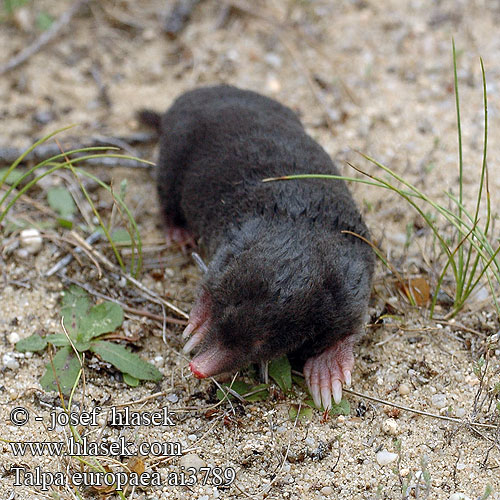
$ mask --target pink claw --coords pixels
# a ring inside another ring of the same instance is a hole
[[[191,233],[185,228],[169,224],[166,228],[166,241],[169,246],[174,243],[180,246],[181,250],[186,253],[187,248],[194,248],[196,245],[195,241]]]
[[[195,303],[191,311],[188,323],[182,335],[183,340],[191,337],[185,345],[182,351],[187,354],[192,351],[195,347],[199,345],[204,338],[209,328],[211,320],[211,303],[209,295],[206,291],[202,291]]]
[[[336,404],[340,403],[342,396],[342,384],[345,383],[349,387],[351,383],[351,374],[354,364],[353,348],[354,342],[354,336],[352,335],[338,341],[320,354],[307,360],[304,366],[304,375],[315,404],[319,408],[323,407],[326,411],[331,408],[332,395]]]

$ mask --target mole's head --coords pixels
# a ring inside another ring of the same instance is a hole
[[[279,295],[272,287],[272,273],[241,256],[228,264],[223,272],[211,274],[209,270],[201,288],[201,292],[191,313],[189,322],[194,328],[187,327],[188,334],[192,329],[194,333],[184,349],[186,353],[199,344],[199,349],[190,366],[194,374],[201,378],[239,369],[253,362],[269,359],[288,351],[287,343],[277,337],[278,326],[282,319],[278,305]]]
[[[222,257],[216,257],[211,263],[202,285],[200,294],[191,313],[185,336],[193,335],[184,348],[186,354],[198,346],[198,350],[189,367],[197,377],[202,378],[242,368],[252,362],[265,361],[299,349],[306,344],[314,349],[324,349],[330,342],[359,330],[368,296],[371,275],[352,259],[332,259],[316,248],[304,251],[304,247],[284,248],[275,244],[264,249],[253,247]],[[358,283],[357,289],[353,291],[349,283]],[[360,280],[367,284],[359,287]]]

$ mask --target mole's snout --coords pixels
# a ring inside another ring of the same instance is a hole
[[[189,367],[192,372],[197,378],[202,379],[207,377],[208,376],[200,371],[199,370],[196,364],[192,360],[189,365]]]
[[[217,345],[215,345],[199,353],[189,364],[190,369],[197,378],[205,378],[219,374],[231,369],[235,363],[232,355],[231,357],[231,352]]]

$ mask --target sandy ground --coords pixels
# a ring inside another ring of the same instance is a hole
[[[20,67],[0,77],[0,146],[26,147],[44,134],[74,122],[80,126],[60,136],[64,148],[98,135],[123,137],[140,130],[133,113],[144,106],[163,111],[179,93],[199,85],[226,82],[268,94],[298,111],[309,133],[336,159],[344,175],[354,175],[346,160],[371,171],[376,170],[353,151],[361,150],[385,164],[445,205],[445,189],[457,193],[458,163],[451,43],[452,36],[457,43],[465,166],[464,197],[471,208],[480,172],[483,132],[482,87],[479,57],[484,59],[488,83],[490,192],[494,210],[498,205],[500,136],[499,117],[500,37],[496,36],[500,15],[499,3],[485,0],[436,1],[388,0],[236,2],[241,8],[224,9],[224,3],[206,0],[195,8],[190,22],[175,40],[166,36],[162,28],[167,2],[158,0],[89,2],[51,44]],[[429,320],[427,308],[413,309],[397,291],[389,273],[379,265],[370,313],[372,323],[383,313],[393,314],[369,329],[358,348],[352,389],[360,393],[425,412],[464,419],[462,424],[420,415],[346,393],[351,415],[324,419],[319,411],[304,423],[288,419],[290,405],[305,401],[307,395],[297,386],[293,396],[283,397],[278,390],[267,402],[214,406],[214,382],[194,380],[181,353],[180,326],[167,326],[165,345],[160,322],[130,314],[122,330],[139,334],[137,349],[143,358],[153,361],[165,376],[159,384],[147,383],[131,390],[117,374],[93,358],[86,372],[85,393],[80,386],[74,399],[88,410],[136,401],[130,408],[150,411],[168,406],[175,425],[158,427],[102,425],[80,429],[91,441],[104,442],[122,437],[133,442],[179,442],[186,458],[143,456],[147,471],[160,473],[162,486],[127,491],[132,499],[180,498],[372,499],[427,498],[437,499],[480,498],[490,485],[492,498],[500,499],[500,448],[494,387],[498,382],[500,346],[489,349],[486,381],[480,384],[472,368],[486,350],[487,338],[499,330],[498,319],[482,289],[451,323]],[[63,456],[13,456],[9,442],[64,441],[69,431],[65,425],[49,431],[51,409],[61,404],[57,396],[41,392],[38,382],[48,358],[47,354],[17,354],[12,343],[34,333],[59,333],[61,278],[43,276],[65,251],[58,242],[47,239],[38,255],[25,257],[2,247],[0,302],[0,499],[78,498],[73,487],[14,486],[13,466],[45,472],[63,471],[66,479],[80,469],[80,464]],[[434,287],[437,269],[432,237],[419,218],[399,197],[365,185],[350,185],[377,242],[400,273],[423,276]],[[140,281],[188,312],[200,272],[180,251],[152,249],[145,254],[147,264]],[[162,242],[157,206],[152,197],[153,182],[148,170],[88,168],[98,176],[118,182],[128,178],[127,201],[137,219],[146,248]],[[57,17],[68,7],[67,2],[42,0],[28,3],[22,14],[0,24],[1,61],[5,61],[40,35],[34,19],[41,13]],[[83,257],[69,265],[67,275],[110,296],[125,296],[132,304],[137,295],[107,275],[99,280],[93,262]],[[211,467],[207,484],[179,485],[182,467],[199,464]],[[19,204],[9,216],[40,221],[45,216],[31,205]],[[23,426],[13,426],[8,415],[15,406],[28,409],[31,419]],[[213,471],[223,471],[229,479],[234,469],[237,478],[229,486],[219,485]],[[389,465],[380,465],[377,455],[382,449],[400,456]],[[83,499],[106,495],[91,488],[77,487]],[[110,211],[110,198],[95,190],[104,214]],[[36,188],[28,195],[46,206],[44,189]],[[138,151],[141,156],[154,160],[154,148],[151,144]],[[469,419],[491,424],[491,428],[468,426]],[[162,314],[157,307],[140,302],[136,306]],[[449,310],[441,305],[435,314],[442,318]],[[415,229],[406,248],[408,227]],[[249,382],[256,381],[247,373],[239,376]],[[98,249],[112,257],[104,243]],[[101,464],[120,468],[105,458]]]

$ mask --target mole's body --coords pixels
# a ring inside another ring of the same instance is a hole
[[[228,86],[195,89],[179,97],[161,119],[161,147],[158,168],[158,190],[169,238],[185,245],[193,237],[203,246],[210,261],[184,335],[192,335],[184,350],[188,352],[196,347],[198,351],[190,365],[195,376],[204,377],[242,368],[250,363],[274,358],[286,353],[305,361],[304,373],[316,403],[330,406],[332,395],[340,401],[342,382],[349,384],[354,361],[352,347],[362,329],[371,287],[374,259],[370,246],[357,237],[340,231],[347,230],[369,239],[368,231],[344,182],[336,180],[302,180],[262,182],[265,178],[308,173],[339,174],[324,150],[307,135],[294,112],[275,101],[255,93]],[[160,123],[159,115],[147,114],[146,119]]]

